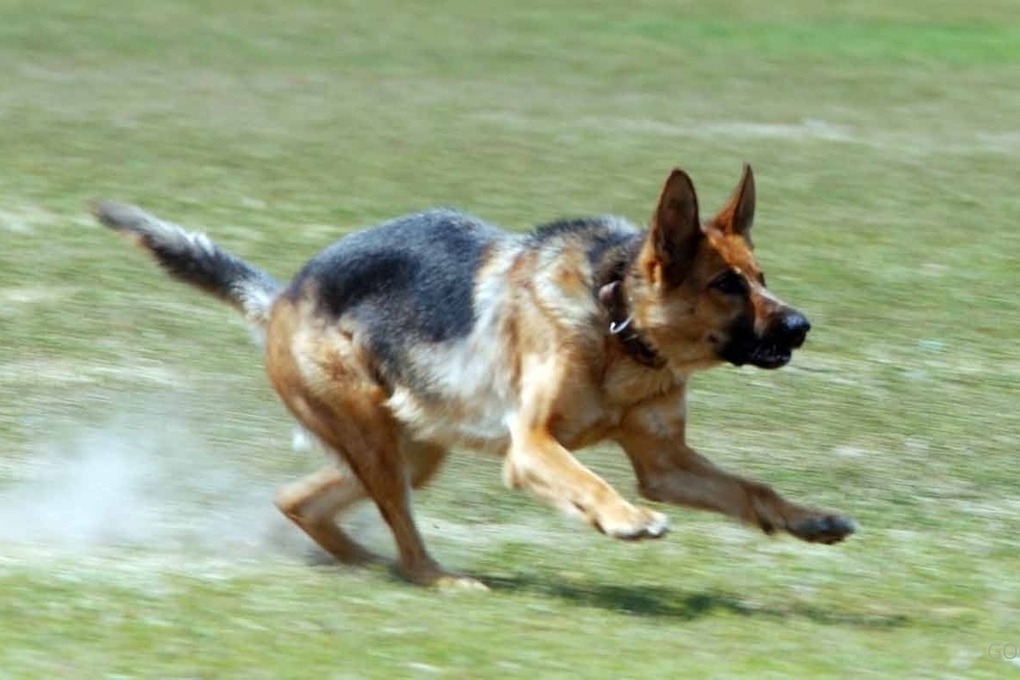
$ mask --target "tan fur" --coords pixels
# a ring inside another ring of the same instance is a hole
[[[282,511],[322,547],[347,564],[373,559],[372,554],[349,537],[333,520],[336,513],[365,494],[373,499],[392,530],[399,547],[401,572],[414,583],[433,585],[449,581],[469,582],[444,573],[427,553],[411,514],[410,490],[427,482],[437,470],[447,452],[442,448],[409,440],[384,406],[387,396],[374,379],[368,359],[356,343],[356,329],[335,328],[318,322],[308,301],[279,300],[274,307],[267,334],[267,370],[274,387],[294,416],[329,448],[343,457],[357,479],[327,468],[281,490],[276,500]]]
[[[733,197],[699,234],[683,231],[698,207],[687,175],[674,173],[665,185],[645,244],[628,282],[635,323],[668,362],[658,371],[635,362],[608,333],[592,291],[593,275],[581,241],[548,251],[492,252],[477,279],[477,291],[500,291],[478,316],[485,343],[465,339],[458,367],[471,390],[439,402],[381,383],[356,325],[328,324],[315,310],[312,290],[303,298],[280,297],[272,309],[266,335],[266,365],[272,383],[291,413],[351,470],[329,467],[281,489],[276,502],[284,513],[341,562],[358,563],[374,557],[335,524],[334,515],[367,495],[377,504],[398,543],[400,573],[416,584],[477,586],[477,581],[442,570],[425,548],[413,518],[409,493],[432,478],[451,446],[464,446],[502,455],[504,481],[582,519],[606,534],[621,539],[656,538],[666,533],[666,519],[661,513],[633,504],[574,458],[571,451],[600,442],[618,442],[633,464],[641,495],[652,500],[715,511],[770,531],[782,529],[811,541],[836,542],[853,529],[827,530],[836,516],[788,502],[767,486],[721,471],[685,444],[686,386],[690,373],[719,364],[718,347],[743,306],[707,290],[707,282],[725,268],[737,269],[749,282],[755,325],[767,324],[785,305],[765,290],[746,235],[753,207],[753,185],[749,169]]]

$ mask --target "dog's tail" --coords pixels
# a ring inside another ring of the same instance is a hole
[[[175,224],[163,221],[134,206],[102,201],[91,205],[92,212],[103,224],[128,237],[151,253],[164,270],[176,279],[192,285],[225,301],[243,313],[250,324],[261,330],[267,323],[271,305],[283,287],[265,272],[218,247],[203,234],[190,232]]]

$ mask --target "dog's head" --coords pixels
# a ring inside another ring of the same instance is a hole
[[[685,171],[674,170],[664,185],[648,235],[631,270],[630,293],[634,321],[663,356],[676,368],[689,371],[724,361],[737,365],[749,364],[770,370],[789,363],[793,351],[802,345],[810,328],[807,318],[767,290],[763,273],[754,258],[749,234],[755,210],[755,187],[751,167],[746,165],[740,182],[729,201],[711,220],[701,223],[694,186]]]

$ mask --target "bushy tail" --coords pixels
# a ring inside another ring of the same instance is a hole
[[[260,328],[267,324],[270,307],[282,286],[266,273],[218,247],[203,234],[186,231],[178,225],[161,220],[136,207],[104,201],[92,204],[92,213],[105,225],[129,237],[152,254],[165,271],[178,280],[190,284],[227,302],[242,312],[250,323]]]

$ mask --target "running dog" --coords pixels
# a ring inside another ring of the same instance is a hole
[[[755,187],[751,167],[745,166],[741,181],[723,209],[703,223],[691,178],[678,168],[668,176],[646,230],[613,216],[553,222],[525,235],[508,233],[462,212],[440,209],[402,217],[345,237],[318,254],[285,286],[205,238],[129,206],[104,201],[92,207],[99,220],[147,249],[170,275],[229,302],[264,334],[265,366],[272,385],[293,416],[335,456],[335,461],[310,476],[282,487],[274,500],[281,511],[342,564],[378,559],[338,525],[336,516],[356,502],[370,497],[392,531],[398,550],[397,570],[410,582],[430,586],[482,586],[477,580],[443,570],[426,549],[413,517],[410,492],[428,483],[453,447],[500,455],[504,482],[580,518],[608,536],[627,540],[663,537],[668,527],[664,514],[632,503],[574,458],[573,451],[602,442],[616,442],[632,463],[640,495],[649,500],[719,512],[772,533],[781,530],[809,542],[836,543],[855,531],[854,521],[842,515],[791,503],[768,486],[721,470],[685,444],[686,385],[692,373],[725,363],[775,369],[787,364],[810,330],[808,319],[767,290],[764,277],[753,255],[750,234],[755,208]]]

